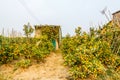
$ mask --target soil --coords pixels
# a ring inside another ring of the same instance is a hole
[[[68,75],[69,76],[68,72],[68,68],[63,64],[64,62],[63,58],[61,53],[52,53],[46,58],[44,63],[34,64],[29,67],[30,68],[24,69],[20,68],[16,70],[15,69],[14,65],[8,64],[7,64],[0,66],[0,80],[2,79],[9,80],[67,80]],[[2,77],[3,75],[3,79]]]

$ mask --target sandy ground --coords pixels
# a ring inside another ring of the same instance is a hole
[[[14,66],[12,65],[2,65],[0,68],[0,73],[1,77],[3,74],[5,78],[7,80],[68,80],[65,78],[69,76],[68,73],[68,69],[63,65],[64,61],[62,55],[63,54],[57,53],[52,53],[45,59],[45,63],[43,63],[35,64],[31,66],[27,69],[18,69],[14,71]]]

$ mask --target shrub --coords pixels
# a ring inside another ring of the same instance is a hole
[[[106,38],[99,37],[102,36],[96,33],[98,32],[93,30],[95,29],[91,29],[90,33],[88,34],[84,32],[82,34],[81,32],[78,34],[79,31],[77,30],[76,29],[77,33],[75,36],[69,37],[71,36],[67,36],[62,40],[62,44],[61,49],[62,50],[65,61],[65,63],[70,69],[70,73],[73,78],[73,79],[77,80],[80,79],[84,79],[89,78],[93,80],[96,79],[98,79],[99,76],[103,76],[105,75],[109,76],[107,72],[110,70],[114,70],[115,73],[116,72],[116,68],[118,69],[119,64],[120,66],[119,56],[113,53],[113,51],[111,47],[111,43],[110,43],[112,40],[110,42],[105,39]],[[111,37],[110,39],[112,39]]]
[[[53,46],[50,40],[46,40],[48,39],[45,37],[39,39],[35,38],[12,38],[4,37],[0,37],[0,42],[1,40],[0,47],[0,64],[4,64],[17,59],[19,60],[20,59],[34,59],[38,61],[40,61],[44,59],[44,57],[48,55],[53,50]],[[38,44],[36,43],[41,42]]]
[[[20,60],[20,61],[16,63],[16,67],[25,68],[27,68],[31,65],[31,61],[28,59],[24,59]]]

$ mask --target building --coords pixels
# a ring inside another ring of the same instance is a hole
[[[52,40],[52,43],[54,47],[56,50],[59,49],[60,44],[61,42],[62,34],[61,27],[58,25],[35,25],[35,38],[38,38],[42,36],[43,35],[47,35],[49,38],[48,39]]]
[[[112,14],[113,15],[113,19],[114,23],[119,24],[120,26],[120,10]]]

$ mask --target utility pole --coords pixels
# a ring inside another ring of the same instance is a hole
[[[110,21],[109,16],[106,14],[107,8],[106,6],[101,12],[101,14],[105,15],[106,19],[109,21]]]

